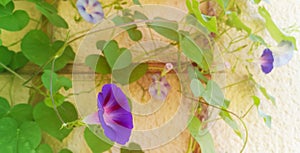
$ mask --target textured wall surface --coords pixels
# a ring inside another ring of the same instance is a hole
[[[300,108],[299,102],[300,94],[300,56],[298,52],[295,52],[294,56],[288,65],[274,69],[270,74],[266,75],[261,72],[258,65],[254,65],[250,68],[254,75],[254,77],[261,85],[265,86],[272,95],[277,99],[277,106],[272,105],[269,101],[263,99],[261,109],[272,116],[272,129],[268,128],[263,121],[258,115],[256,109],[252,109],[249,114],[245,119],[249,132],[249,141],[245,150],[246,153],[296,153],[300,152],[300,119],[298,111]],[[275,0],[270,3],[262,3],[270,12],[275,22],[281,29],[296,24],[300,26],[300,0],[287,0],[285,1]],[[216,151],[219,153],[238,153],[243,143],[223,121],[217,121],[211,129],[215,142]],[[239,110],[245,110],[252,105],[251,97],[255,91],[251,90],[251,85],[246,83],[234,86],[226,90],[226,98],[233,100],[230,109],[234,111],[238,110],[237,114],[244,114]],[[23,82],[15,78],[12,90],[10,84],[13,77],[6,75],[0,75],[0,85],[5,87],[0,90],[0,95],[12,100],[16,103],[23,102],[28,98],[29,92],[20,84]],[[62,144],[69,148],[75,153],[85,153],[90,152],[83,139],[83,128],[79,128],[73,131]],[[187,146],[189,133],[185,131],[177,138],[170,143],[155,149],[146,152],[184,152]],[[71,29],[71,33],[82,30],[93,26],[87,23],[82,23],[78,24],[74,22],[73,17],[75,12],[73,8],[69,7],[68,1],[61,1],[59,4],[59,11],[61,15],[67,19],[70,24]],[[186,10],[184,0],[140,0],[144,4],[164,4]],[[226,81],[229,84],[245,79],[246,72],[241,70],[242,73],[227,74]],[[243,9],[249,14],[245,14],[243,20],[251,22],[249,17],[257,10],[246,2]],[[56,140],[50,138],[49,142],[55,147],[55,152],[62,147]],[[55,37],[63,39],[66,35],[62,35],[61,29],[54,29]],[[167,79],[176,87],[177,78],[172,76]],[[300,46],[300,32],[292,33],[298,40],[298,49]],[[149,120],[149,125],[158,125],[162,121],[153,120]],[[138,93],[141,91],[137,88],[132,88],[131,93]],[[17,94],[10,97],[9,90],[16,91]],[[259,57],[263,48],[258,49],[255,54]],[[75,50],[80,45],[80,41],[73,44]],[[176,101],[176,96],[172,96],[167,100],[172,101]],[[172,107],[176,107],[176,103],[170,103],[169,109],[172,110]],[[250,24],[258,29],[260,29],[259,24]],[[276,45],[270,38],[267,43]],[[232,63],[230,56],[225,58]],[[158,114],[161,116],[167,116],[170,114]],[[260,34],[268,36],[264,31]],[[94,106],[91,106],[90,110],[95,110]],[[172,111],[165,111],[165,113],[172,113]],[[33,10],[30,5],[28,10]],[[33,12],[30,16],[36,16]],[[173,90],[172,94],[177,94]],[[114,152],[118,150],[115,147]],[[3,31],[3,35],[7,34]],[[240,66],[238,69],[242,69]]]

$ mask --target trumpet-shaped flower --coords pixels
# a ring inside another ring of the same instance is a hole
[[[152,83],[149,88],[149,92],[152,97],[157,100],[165,100],[171,87],[167,80],[166,81],[166,77],[161,77],[161,76],[157,74],[152,76]]]
[[[133,120],[132,115],[130,111],[130,107],[127,98],[120,88],[113,84],[107,84],[103,86],[102,91],[98,95],[98,112],[90,115],[86,117],[83,121],[87,124],[101,124],[105,135],[111,140],[123,145],[127,143],[130,137],[133,126]]]
[[[286,64],[292,59],[293,55],[294,47],[292,43],[288,41],[283,41],[279,43],[278,46],[270,48],[270,49],[268,48],[264,49],[263,53],[260,58],[260,62],[262,71],[266,74],[270,73],[273,69],[275,67],[277,67],[282,66]]]
[[[104,15],[102,7],[98,0],[78,0],[76,4],[76,6],[80,15],[87,21],[95,24],[96,23],[100,22],[104,17]]]

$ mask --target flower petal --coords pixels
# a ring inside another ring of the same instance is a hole
[[[80,15],[82,16],[82,18],[89,22],[94,23],[94,24],[100,22],[104,17],[104,15],[102,7],[98,0],[78,0],[76,4],[76,6]]]
[[[261,61],[261,68],[264,73],[267,74],[271,72],[273,68],[273,64],[274,60],[272,51],[270,49],[266,48],[263,53],[260,59]]]
[[[149,93],[154,99],[159,100],[165,100],[167,96],[169,91],[171,88],[170,84],[168,82],[165,77],[161,77],[157,74],[152,76],[152,81],[153,81],[149,88]]]
[[[292,43],[293,42],[285,41],[281,41],[278,45],[277,47],[272,48],[272,49],[274,56],[274,66],[277,67],[282,66],[286,64],[292,59],[294,51],[294,47]]]
[[[95,112],[95,113],[89,115],[84,118],[83,121],[84,123],[92,125],[93,124],[100,124],[98,113],[99,112]]]

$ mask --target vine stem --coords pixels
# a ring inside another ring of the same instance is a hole
[[[52,64],[50,78],[50,90],[49,88],[50,92],[50,95],[53,107],[54,110],[59,119],[63,125],[63,126],[66,125],[66,124],[60,114],[55,103],[53,93],[53,73],[55,65],[56,58],[54,58],[54,61],[53,59]]]
[[[203,104],[205,104],[212,107],[226,112],[234,116],[239,119],[239,120],[243,126],[243,127],[245,131],[245,138],[244,143],[241,150],[240,149],[240,153],[242,153],[244,150],[248,141],[248,129],[245,123],[242,118],[243,117],[241,117],[235,113],[226,109],[224,109],[224,108],[209,104],[204,101],[202,101],[198,99],[193,98],[186,96],[185,96],[186,98],[197,101]]]

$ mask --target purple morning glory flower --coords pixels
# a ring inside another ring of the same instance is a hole
[[[95,24],[96,23],[100,22],[104,17],[104,15],[102,7],[99,1],[97,0],[78,0],[76,4],[76,6],[80,15],[87,21]]]
[[[123,145],[127,143],[130,137],[133,126],[133,118],[131,113],[129,104],[127,98],[120,88],[113,84],[107,84],[103,86],[102,91],[98,95],[98,112],[90,115],[86,117],[83,121],[87,124],[101,124],[105,135],[111,140]]]
[[[262,57],[261,55],[260,62],[262,71],[266,74],[270,73],[274,67],[277,67],[282,66],[286,64],[292,59],[293,55],[294,47],[292,43],[288,41],[281,41],[278,45],[278,46],[270,48],[271,49],[267,48],[263,51]]]
[[[167,80],[166,81],[166,77],[161,77],[160,75],[156,74],[152,76],[152,83],[149,88],[149,92],[152,97],[157,100],[165,100],[171,87]]]
[[[261,63],[261,68],[264,73],[267,74],[271,72],[273,68],[273,65],[274,59],[272,51],[270,49],[266,48],[263,52],[263,53],[260,59]]]

